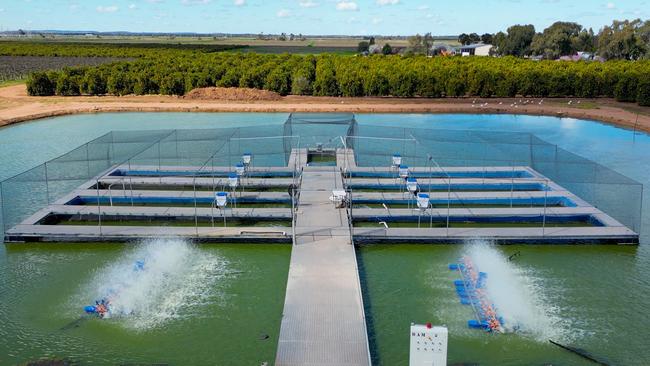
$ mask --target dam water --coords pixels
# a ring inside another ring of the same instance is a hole
[[[61,357],[85,364],[260,364],[275,358],[291,249],[289,245],[191,244],[180,242],[147,242],[136,244],[53,244],[4,245],[0,252],[0,365],[12,365],[44,357]],[[549,339],[583,348],[620,365],[646,365],[650,357],[646,342],[650,335],[650,320],[644,315],[650,311],[650,209],[646,191],[640,247],[552,246],[451,246],[395,245],[359,246],[357,251],[374,365],[408,365],[408,326],[411,322],[445,324],[450,330],[449,364],[466,363],[490,365],[553,364],[572,365],[589,363],[548,343]],[[608,166],[646,185],[650,184],[650,136],[594,122],[546,117],[495,115],[357,115],[360,124],[456,129],[517,131],[530,132],[565,149]],[[110,130],[250,126],[285,122],[285,114],[136,113],[70,116],[41,120],[0,129],[0,179],[6,178],[67,151]],[[502,335],[489,335],[466,327],[471,311],[460,304],[452,286],[455,275],[446,266],[466,253],[489,268],[490,278],[498,283],[494,297],[509,318],[521,325],[520,331]],[[123,289],[117,302],[125,315],[105,320],[81,319],[83,307],[116,285]],[[134,261],[148,257],[154,271],[134,282],[127,276]],[[517,252],[522,253],[509,263],[507,257]]]
[[[78,312],[78,304],[92,304],[99,299],[109,299],[111,312],[104,318],[127,328],[144,331],[153,328],[165,326],[170,321],[198,316],[203,312],[202,307],[211,303],[218,303],[225,295],[221,288],[227,276],[234,276],[242,272],[231,267],[229,262],[217,254],[199,250],[199,248],[179,239],[160,239],[146,241],[125,252],[119,259],[107,266],[97,269],[88,282],[82,286],[75,302],[68,307]]]

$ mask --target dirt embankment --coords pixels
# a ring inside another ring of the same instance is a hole
[[[186,94],[182,99],[197,100],[214,100],[237,101],[276,101],[283,98],[277,93],[271,91],[246,88],[234,88],[212,87],[195,89]]]
[[[451,99],[401,98],[351,98],[296,96],[282,97],[272,92],[248,89],[207,88],[193,91],[184,97],[154,95],[142,96],[125,96],[29,97],[24,84],[0,88],[0,126],[39,118],[80,113],[115,112],[166,112],[171,111],[194,112],[322,112],[383,113],[459,113],[543,115],[597,120],[628,128],[650,132],[650,108],[617,102],[609,99],[549,99],[511,98],[489,99],[467,98]]]

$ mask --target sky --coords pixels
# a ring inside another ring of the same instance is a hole
[[[226,33],[272,33],[363,35],[369,34],[392,35],[407,35],[430,32],[435,35],[456,35],[462,33],[494,33],[514,24],[534,24],[539,31],[558,20],[577,22],[596,31],[616,19],[650,18],[650,0],[460,0],[446,1],[406,0],[0,0],[0,30],[30,29],[35,30],[83,30],[106,31]]]

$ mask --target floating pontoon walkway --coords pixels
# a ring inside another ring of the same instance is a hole
[[[361,290],[354,247],[351,241],[350,229],[346,210],[336,209],[329,200],[332,190],[343,188],[341,176],[336,167],[306,167],[302,175],[301,194],[295,230],[295,240],[292,252],[276,361],[275,365],[371,365]]]

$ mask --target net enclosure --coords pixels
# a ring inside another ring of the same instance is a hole
[[[393,156],[399,154],[411,167],[434,167],[445,175],[446,167],[471,167],[480,173],[484,169],[487,178],[491,167],[505,167],[514,170],[521,166],[530,167],[617,220],[638,234],[641,230],[641,215],[643,188],[641,184],[609,168],[570,152],[528,133],[389,127],[359,124],[352,114],[296,114],[290,115],[284,124],[234,128],[190,129],[139,131],[113,131],[86,143],[67,153],[8,179],[0,184],[2,221],[5,231],[58,200],[84,183],[118,166],[134,169],[145,166],[149,169],[170,171],[172,167],[182,167],[186,176],[199,178],[219,169],[234,172],[244,153],[253,154],[256,167],[282,167],[291,169],[293,177],[300,175],[300,169],[291,157],[296,150],[313,148],[338,149],[345,148],[352,152],[356,167],[388,167]],[[196,188],[185,187],[189,192]]]

